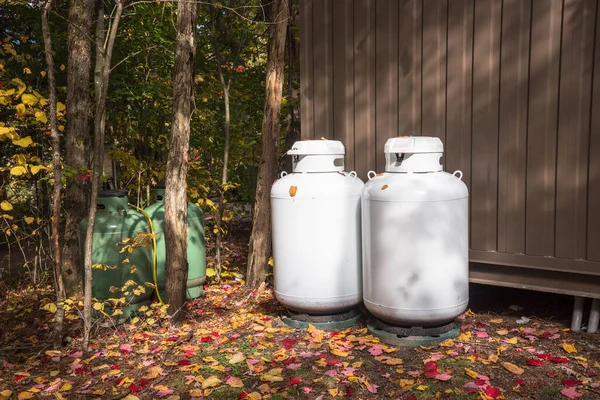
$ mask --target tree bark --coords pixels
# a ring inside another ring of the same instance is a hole
[[[277,23],[270,26],[270,30],[266,77],[264,116],[262,127],[262,159],[259,167],[254,212],[254,216],[247,270],[247,285],[255,287],[261,284],[266,276],[267,266],[271,251],[271,218],[270,189],[277,176],[280,119],[284,65],[285,37],[288,15],[288,0],[278,0],[273,3],[275,20]]]
[[[72,0],[69,7],[68,26],[67,98],[68,115],[66,129],[66,164],[77,173],[67,178],[65,197],[65,205],[66,223],[63,241],[62,268],[67,295],[81,293],[82,273],[78,235],[78,227],[81,220],[85,217],[88,204],[88,186],[85,180],[79,175],[79,171],[83,170],[87,171],[89,165],[90,121],[90,98],[91,34],[94,6],[94,0]]]
[[[56,102],[56,89],[51,39],[48,19],[48,15],[52,7],[53,0],[48,0],[44,7],[42,15],[42,27],[47,68],[47,73],[49,85],[49,108],[50,126],[52,145],[52,158],[53,176],[54,182],[52,194],[52,215],[51,244],[54,261],[54,274],[57,310],[55,316],[54,339],[54,348],[60,348],[62,344],[62,337],[64,317],[64,309],[65,289],[62,275],[61,252],[59,237],[60,233],[60,224],[61,202],[60,197],[62,186],[61,175],[62,177],[62,169],[60,157],[60,138],[58,128]]]
[[[94,140],[90,203],[88,217],[88,223],[85,244],[84,273],[84,326],[83,349],[87,353],[89,343],[91,327],[92,272],[92,255],[93,233],[95,222],[97,197],[103,166],[105,115],[106,101],[109,83],[111,60],[115,39],[123,9],[123,0],[116,0],[114,15],[107,38],[105,37],[104,20],[104,6],[102,0],[98,0],[97,4],[96,45],[96,64],[94,76],[95,93]]]
[[[173,115],[170,145],[167,164],[166,177],[164,228],[166,251],[166,295],[169,305],[168,313],[174,317],[172,321],[177,322],[183,318],[183,313],[178,312],[185,303],[188,268],[187,251],[187,180],[191,109],[194,88],[196,51],[195,30],[197,8],[196,3],[178,0],[177,31],[175,53],[175,63],[173,81]]]
[[[301,136],[300,125],[300,99],[299,82],[300,78],[299,61],[299,50],[297,30],[296,24],[297,10],[294,6],[294,0],[289,0],[289,10],[290,16],[288,21],[286,50],[288,75],[287,84],[288,107],[287,126],[285,138],[285,143],[286,149],[290,149],[296,141],[300,140]],[[284,157],[283,168],[286,172],[291,172],[292,168],[292,157]]]

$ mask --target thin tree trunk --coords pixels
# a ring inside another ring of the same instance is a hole
[[[60,158],[60,138],[58,128],[56,104],[56,86],[55,81],[51,39],[48,19],[48,15],[52,7],[53,0],[48,0],[43,10],[42,17],[42,27],[47,67],[47,73],[49,85],[49,107],[50,127],[52,143],[52,158],[53,176],[54,182],[52,194],[52,226],[51,241],[54,260],[54,273],[57,311],[55,315],[54,340],[54,348],[60,348],[62,344],[62,337],[64,317],[64,307],[65,291],[62,274],[61,251],[59,238],[60,218],[61,207],[60,198],[62,186],[61,180],[62,172],[62,168]]]
[[[279,23],[270,26],[270,31],[266,78],[264,116],[262,128],[262,155],[258,173],[257,187],[254,210],[254,217],[250,245],[247,273],[247,285],[255,287],[261,284],[266,276],[266,269],[271,252],[271,218],[270,189],[277,175],[280,118],[284,67],[285,36],[288,16],[288,0],[278,0],[273,3],[275,20]]]
[[[98,0],[97,5],[96,44],[96,64],[94,76],[94,80],[96,95],[95,103],[93,165],[92,171],[90,203],[85,245],[85,252],[84,271],[85,275],[84,288],[84,328],[83,349],[87,353],[89,343],[91,327],[92,272],[92,254],[93,232],[95,221],[98,190],[103,164],[105,113],[106,100],[108,89],[112,53],[119,24],[123,9],[123,0],[116,0],[114,15],[107,38],[105,37],[104,20],[104,6],[102,0]]]
[[[287,41],[286,46],[288,74],[287,78],[287,92],[289,109],[287,119],[287,126],[285,138],[285,143],[286,149],[290,149],[296,141],[300,140],[301,136],[300,127],[299,88],[298,83],[300,79],[299,68],[299,48],[297,38],[296,21],[297,11],[294,6],[294,0],[289,0],[288,4],[290,16],[287,29]],[[285,157],[283,164],[285,171],[291,172],[292,166],[292,157]]]
[[[65,197],[65,206],[66,222],[63,240],[62,259],[63,264],[62,269],[66,292],[68,296],[81,293],[82,273],[80,255],[80,246],[78,236],[78,227],[80,222],[85,216],[88,205],[88,186],[85,180],[80,178],[79,171],[86,171],[89,165],[90,117],[90,99],[91,35],[94,6],[94,0],[72,0],[69,7],[68,26],[67,98],[68,116],[66,130],[66,163],[75,173],[67,178]]]
[[[175,66],[173,80],[173,115],[170,145],[167,164],[166,178],[164,228],[166,251],[166,296],[169,303],[169,314],[174,316],[172,321],[177,322],[183,318],[183,313],[178,312],[185,303],[188,268],[187,251],[187,180],[191,109],[194,89],[196,48],[195,31],[197,8],[196,3],[178,0],[177,31],[175,53]]]
[[[219,202],[218,207],[217,230],[216,238],[215,242],[216,254],[215,258],[216,262],[216,272],[217,280],[220,281],[221,277],[222,267],[221,252],[223,236],[222,222],[224,213],[225,201],[225,192],[224,187],[227,182],[228,176],[228,165],[230,142],[230,128],[231,124],[230,119],[230,101],[229,92],[231,81],[231,76],[229,77],[227,82],[225,82],[220,61],[218,61],[218,68],[219,76],[223,91],[224,98],[225,118],[225,124],[224,128],[225,138],[223,163]]]

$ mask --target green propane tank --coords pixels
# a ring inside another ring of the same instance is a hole
[[[201,296],[203,292],[203,285],[206,280],[206,264],[205,249],[204,226],[204,216],[202,210],[192,203],[188,203],[187,212],[187,221],[188,225],[187,238],[188,242],[187,251],[188,265],[187,292],[187,298],[192,299]],[[156,196],[156,202],[145,209],[146,213],[150,216],[156,237],[156,268],[157,282],[161,297],[163,297],[165,286],[165,270],[166,256],[164,230],[164,205],[165,185],[160,185],[155,188]]]
[[[148,282],[153,282],[152,259],[152,249],[144,246],[137,246],[131,253],[127,250],[121,253],[123,245],[116,245],[130,237],[128,245],[132,244],[138,233],[150,233],[149,223],[142,213],[128,209],[127,190],[105,190],[98,193],[96,217],[93,234],[92,263],[106,265],[106,269],[94,268],[92,274],[92,296],[101,301],[105,301],[111,298],[120,298],[124,296],[119,291],[111,292],[110,287],[121,288],[130,280],[136,283],[126,289],[132,294],[125,296],[126,302],[122,309],[124,317],[128,317],[142,306],[150,302],[153,291],[144,284]],[[84,264],[85,242],[88,224],[87,216],[79,225],[79,236],[81,252],[81,263]],[[144,285],[145,291],[139,295],[133,294],[134,289],[139,294],[138,285]],[[128,258],[129,262],[124,262]]]

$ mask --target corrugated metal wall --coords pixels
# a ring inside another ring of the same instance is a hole
[[[345,143],[347,170],[355,169],[363,179],[370,168],[379,172],[384,168],[383,145],[389,137],[400,135],[440,136],[445,145],[444,163],[446,171],[462,170],[470,192],[472,280],[491,281],[507,274],[517,277],[519,267],[557,272],[556,282],[566,279],[559,272],[578,273],[592,278],[583,280],[590,286],[584,291],[565,288],[561,291],[600,297],[600,53],[598,0],[300,0],[301,76],[301,111],[303,139],[327,137]],[[506,276],[502,284],[534,288],[536,280],[548,279],[532,271],[530,276],[511,283]],[[547,284],[541,290],[555,290]]]

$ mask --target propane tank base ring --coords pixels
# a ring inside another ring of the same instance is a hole
[[[351,310],[351,311],[339,314],[329,315],[315,315],[299,314],[287,309],[287,315],[282,316],[282,321],[287,325],[293,328],[301,329],[305,329],[312,325],[319,329],[327,331],[333,331],[345,329],[361,323],[364,319],[364,315],[356,309]]]
[[[436,336],[426,335],[413,335],[407,336],[402,334],[398,334],[381,329],[377,325],[381,322],[379,321],[373,323],[369,323],[367,326],[369,334],[379,338],[384,343],[397,346],[410,347],[429,346],[436,345],[448,339],[456,338],[460,332],[460,326],[453,322],[447,325],[451,327],[450,330],[440,334],[436,334],[431,331]],[[416,327],[418,328],[402,328],[414,332],[426,332],[427,328]],[[446,328],[445,327],[435,327],[439,333],[440,328]]]
[[[376,328],[399,336],[400,337],[416,336],[429,337],[435,337],[440,336],[449,332],[456,328],[456,324],[452,322],[440,325],[428,327],[392,325],[377,319],[375,323]]]

